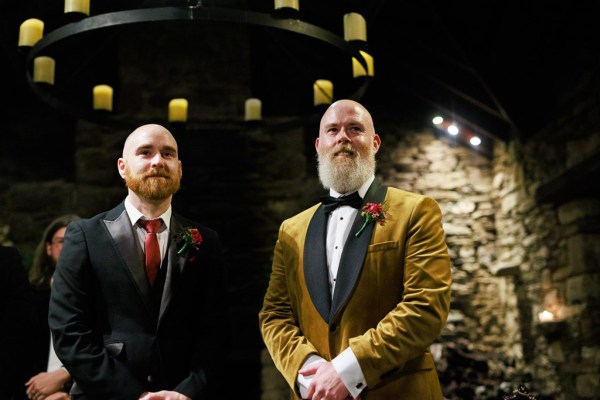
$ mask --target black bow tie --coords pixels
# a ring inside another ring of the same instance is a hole
[[[347,205],[357,209],[361,208],[363,200],[358,193],[359,192],[355,192],[349,195],[337,198],[330,196],[324,196],[320,198],[320,199],[323,204],[323,209],[326,214],[331,212],[338,207],[343,205]]]

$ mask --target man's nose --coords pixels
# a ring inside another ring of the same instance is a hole
[[[156,153],[151,159],[152,165],[161,165],[164,161],[164,159],[160,153]]]
[[[340,143],[350,142],[350,138],[347,134],[345,128],[344,130],[343,128],[339,130],[337,137],[337,142]]]

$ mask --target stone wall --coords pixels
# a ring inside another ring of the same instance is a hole
[[[519,306],[521,341],[524,351],[524,364],[537,389],[549,398],[564,399],[595,399],[600,397],[600,318],[598,310],[600,299],[600,237],[599,232],[600,202],[596,186],[600,140],[597,91],[600,86],[597,76],[583,76],[578,87],[562,99],[562,112],[532,139],[525,143],[516,141],[498,151],[494,161],[494,197],[500,202],[496,214],[499,262],[496,267],[498,273],[508,275],[514,284]],[[552,312],[552,318],[541,319],[539,314],[544,311]]]

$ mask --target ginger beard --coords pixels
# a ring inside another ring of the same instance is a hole
[[[150,200],[163,200],[174,194],[179,190],[182,173],[180,165],[177,173],[170,174],[165,168],[160,168],[154,169],[142,174],[133,174],[128,165],[125,165],[125,173],[124,180],[127,187],[134,192],[141,196]]]
[[[320,147],[317,152],[318,156],[318,173],[320,181],[326,189],[331,188],[339,193],[344,194],[350,193],[356,190],[375,173],[375,150],[372,144],[360,150],[358,150],[348,142],[337,146],[331,149]],[[347,152],[346,156],[335,156],[341,152]]]

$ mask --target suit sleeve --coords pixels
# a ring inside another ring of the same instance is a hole
[[[264,342],[273,359],[276,366],[281,372],[291,388],[295,390],[297,395],[300,395],[296,386],[297,372],[310,354],[318,354],[316,349],[303,334],[297,321],[297,317],[293,310],[287,280],[288,274],[295,274],[291,270],[296,267],[289,257],[298,253],[297,246],[291,237],[286,232],[285,221],[281,227],[274,251],[274,255],[269,283],[262,308],[259,314],[259,323]]]
[[[441,219],[441,210],[432,198],[422,197],[415,204],[408,219],[405,238],[403,258],[391,257],[386,261],[404,270],[402,299],[374,328],[359,336],[350,339],[349,344],[357,358],[370,387],[375,386],[387,378],[402,370],[406,363],[424,353],[439,335],[446,321],[450,306],[451,266]]]
[[[55,351],[76,382],[83,388],[87,395],[93,394],[93,398],[138,398],[143,391],[143,387],[125,366],[114,357],[110,357],[102,342],[102,337],[95,330],[96,319],[94,302],[99,300],[94,299],[94,280],[90,263],[87,240],[79,220],[68,225],[62,252],[54,276],[49,309],[49,325],[54,338]]]

